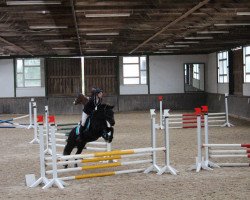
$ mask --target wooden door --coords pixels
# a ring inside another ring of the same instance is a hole
[[[50,96],[76,96],[76,94],[82,92],[81,69],[81,59],[79,58],[49,58],[45,60],[46,69],[47,91],[47,95]]]
[[[233,51],[233,71],[234,89],[234,94],[237,95],[242,95],[243,93],[243,51],[244,50],[241,49]]]
[[[84,61],[84,67],[85,91],[86,95],[90,95],[92,87],[97,87],[103,89],[104,93],[107,95],[116,95],[118,90],[117,79],[117,58],[115,57],[109,58],[96,58],[92,57],[94,58],[85,58]]]

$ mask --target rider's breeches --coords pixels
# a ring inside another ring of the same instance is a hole
[[[81,125],[84,126],[86,121],[86,120],[88,116],[85,112],[82,112],[82,118],[81,122],[82,120]]]

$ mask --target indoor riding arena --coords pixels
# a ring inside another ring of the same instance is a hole
[[[168,199],[232,199],[247,200],[250,194],[250,2],[246,0],[187,0],[183,1],[165,0],[160,1],[124,0],[95,1],[71,0],[46,0],[38,1],[24,0],[20,1],[6,0],[0,2],[0,144],[1,167],[0,172],[0,199],[83,199],[137,200]]]

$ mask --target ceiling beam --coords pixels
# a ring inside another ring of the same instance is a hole
[[[32,56],[33,56],[33,54],[27,51],[21,47],[18,46],[13,43],[10,42],[1,37],[0,36],[0,41],[1,41],[9,45],[14,46],[24,52]]]
[[[165,31],[170,27],[174,25],[183,19],[187,17],[194,12],[209,2],[211,0],[205,0],[201,2],[188,11],[186,13],[179,17],[178,18],[167,25],[159,31],[149,38],[142,43],[137,46],[136,48],[129,52],[129,54],[131,54],[138,49],[147,43],[152,40],[159,35]]]
[[[80,53],[81,57],[82,56],[82,52],[81,43],[80,38],[81,40],[79,33],[77,21],[75,10],[74,4],[73,0],[70,0],[71,8],[72,8],[72,12],[74,20],[74,23],[77,35],[78,42]]]

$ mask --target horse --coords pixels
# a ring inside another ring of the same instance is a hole
[[[74,100],[73,103],[75,105],[81,104],[85,106],[88,101],[89,101],[89,97],[86,96],[81,93],[80,92]]]
[[[73,128],[69,134],[66,145],[63,152],[63,155],[70,155],[72,151],[76,146],[77,150],[76,154],[81,154],[82,150],[84,149],[86,144],[93,141],[96,141],[98,138],[103,137],[105,141],[111,143],[113,139],[113,135],[114,131],[113,126],[115,125],[114,114],[113,110],[114,106],[112,106],[105,104],[101,104],[98,108],[98,109],[94,111],[92,115],[87,118],[89,119],[87,119],[84,127],[80,125],[76,127]],[[67,164],[63,167],[67,168]],[[77,134],[78,129],[79,130],[79,134]],[[75,167],[77,167],[77,164],[75,164]]]

